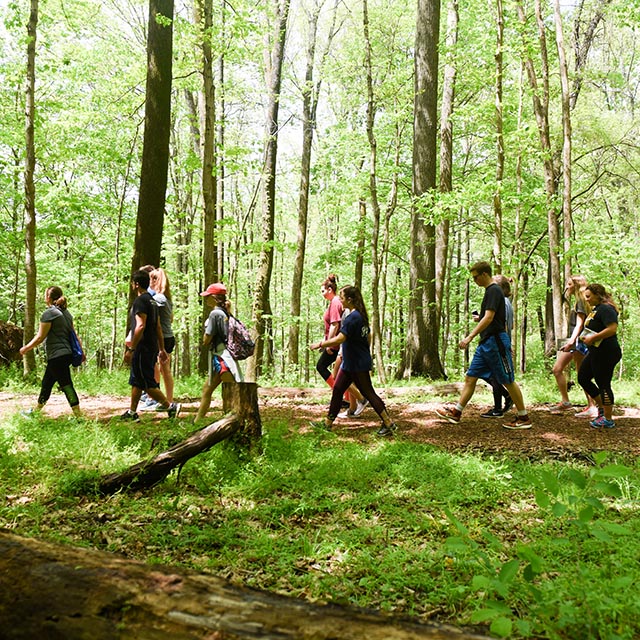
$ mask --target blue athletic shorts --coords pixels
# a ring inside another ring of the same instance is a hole
[[[469,368],[467,372],[467,376],[487,380],[494,378],[501,384],[509,384],[515,381],[511,349],[510,339],[507,333],[503,332],[496,336],[492,335],[478,345]],[[498,338],[503,346],[502,353],[498,346]]]

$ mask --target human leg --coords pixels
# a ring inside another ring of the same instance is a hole
[[[561,351],[558,351],[556,359],[552,371],[556,381],[557,386],[561,396],[561,404],[570,408],[571,404],[568,395],[568,388],[565,370],[572,361],[574,356],[573,353]]]
[[[332,350],[324,349],[319,358],[316,365],[316,370],[327,384],[332,388],[335,381],[332,371],[332,366],[338,356],[338,352]]]

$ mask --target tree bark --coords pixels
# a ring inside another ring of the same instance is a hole
[[[407,338],[399,375],[405,377],[420,375],[438,379],[444,377],[444,372],[440,359],[438,345],[438,330],[435,283],[435,228],[433,224],[425,221],[428,211],[432,205],[430,196],[436,187],[438,64],[438,47],[440,16],[440,0],[418,0],[416,24],[415,53],[414,137],[413,154],[413,204],[411,221],[410,276],[410,290]]]
[[[502,273],[502,200],[501,195],[504,172],[505,157],[503,123],[503,59],[504,21],[502,0],[496,0],[496,40],[495,63],[495,117],[496,139],[496,181],[493,199],[494,223],[494,234],[493,257],[496,273]]]
[[[27,26],[27,70],[26,85],[25,146],[26,150],[24,179],[25,185],[25,260],[26,286],[24,328],[24,340],[27,344],[35,335],[37,284],[36,257],[36,219],[35,196],[35,165],[36,161],[35,152],[35,67],[38,13],[39,7],[38,0],[31,0],[29,20]],[[33,349],[24,356],[24,374],[28,375],[35,371],[35,355]]]
[[[136,229],[132,262],[132,273],[142,265],[151,264],[159,267],[161,254],[169,155],[169,142],[171,126],[172,48],[173,24],[173,0],[149,0],[149,11],[147,51],[147,69],[144,137]]]
[[[4,640],[32,640],[36,638],[63,638],[67,640],[229,640],[260,638],[267,640],[331,639],[354,640],[483,640],[482,636],[464,632],[446,625],[422,625],[371,612],[332,605],[320,605],[252,589],[235,586],[219,578],[173,567],[145,564],[95,550],[59,545],[0,532],[0,626]]]

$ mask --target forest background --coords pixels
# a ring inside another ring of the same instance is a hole
[[[636,377],[640,355],[636,341],[640,292],[637,210],[640,156],[636,103],[640,82],[637,36],[640,14],[638,0],[577,0],[573,2],[434,2],[428,6],[440,34],[430,99],[438,98],[437,180],[427,192],[416,192],[415,132],[417,16],[424,5],[383,0],[239,2],[169,3],[174,16],[156,23],[173,30],[168,178],[163,222],[161,263],[171,278],[175,309],[176,375],[195,371],[204,314],[198,293],[214,278],[228,284],[237,315],[253,327],[261,342],[258,360],[248,364],[253,377],[272,382],[308,383],[314,375],[307,345],[321,335],[324,303],[318,288],[328,273],[337,273],[341,285],[360,283],[374,323],[376,367],[378,378],[460,375],[466,362],[454,345],[467,330],[482,291],[469,285],[467,264],[489,258],[500,272],[513,277],[517,351],[520,370],[537,371],[549,365],[556,339],[565,335],[568,306],[560,296],[568,273],[580,273],[610,289],[621,310],[620,337],[625,351],[619,375]],[[142,2],[40,0],[34,54],[34,255],[29,257],[25,188],[25,113],[28,109],[28,4],[3,1],[0,52],[0,217],[4,250],[0,256],[0,318],[23,325],[30,258],[35,260],[39,310],[45,287],[55,283],[65,290],[92,367],[114,368],[121,360],[141,186],[149,5]],[[422,255],[434,259],[435,289],[416,301],[413,268]],[[435,311],[435,332],[416,336],[412,309]],[[431,355],[421,362],[406,357],[409,344],[417,340]],[[282,37],[282,66],[275,58],[277,38]],[[265,255],[271,262],[267,280],[262,271]],[[431,233],[426,240],[415,231],[421,225]]]

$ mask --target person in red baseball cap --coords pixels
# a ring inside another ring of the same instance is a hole
[[[212,309],[206,322],[202,343],[204,347],[209,349],[208,358],[208,377],[203,387],[201,401],[195,421],[204,420],[209,409],[213,392],[221,382],[241,382],[243,378],[242,373],[237,363],[226,348],[228,333],[228,320],[230,313],[230,304],[227,298],[227,289],[223,283],[218,282],[209,285],[200,295],[204,297],[206,304]]]

